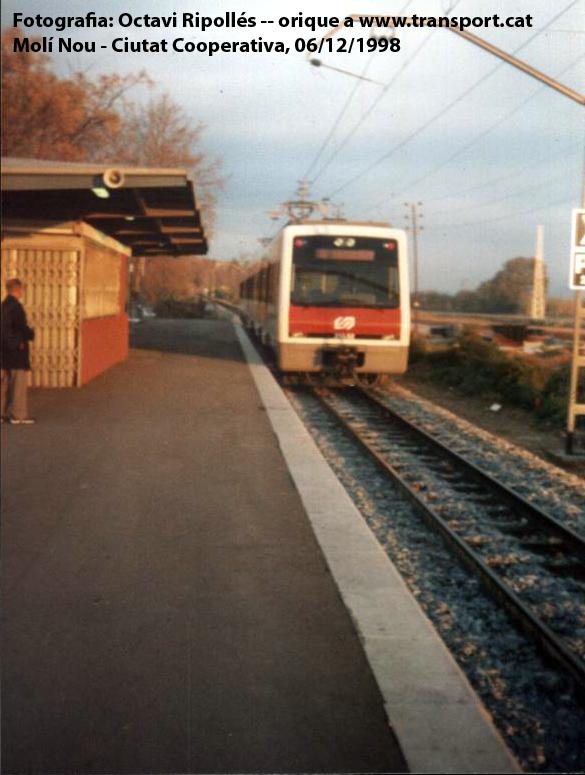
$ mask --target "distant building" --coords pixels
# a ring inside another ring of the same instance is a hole
[[[36,335],[31,352],[32,364],[31,385],[42,387],[80,386],[128,356],[128,319],[126,311],[130,286],[134,288],[149,256],[166,255],[175,256],[207,253],[207,245],[191,183],[184,170],[114,167],[20,159],[2,159],[2,288],[8,278],[18,276],[25,284],[24,304]]]

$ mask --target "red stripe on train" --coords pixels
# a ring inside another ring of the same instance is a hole
[[[332,335],[341,333],[350,334],[363,337],[368,336],[394,336],[397,340],[400,335],[400,309],[383,309],[340,307],[308,307],[291,305],[289,309],[289,335],[300,334],[317,334]]]

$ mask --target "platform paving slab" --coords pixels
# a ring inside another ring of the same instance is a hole
[[[403,772],[407,766],[386,717],[382,697],[285,462],[270,421],[276,411],[262,402],[230,321],[173,321],[153,320],[138,326],[130,359],[80,389],[32,391],[32,407],[40,422],[35,426],[2,428],[3,506],[2,541],[2,773],[134,773]]]

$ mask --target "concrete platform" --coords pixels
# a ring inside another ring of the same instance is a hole
[[[39,425],[2,429],[3,475],[2,577],[3,594],[2,733],[3,773],[100,773],[403,772],[405,760],[385,715],[382,697],[284,459],[269,418],[279,411],[261,401],[230,321],[150,321],[139,327],[131,359],[79,390],[41,391],[31,397]]]

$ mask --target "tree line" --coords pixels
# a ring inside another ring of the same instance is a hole
[[[420,306],[424,309],[435,311],[447,311],[470,313],[528,314],[533,284],[534,258],[517,257],[507,261],[491,278],[481,283],[473,290],[461,290],[455,294],[444,293],[432,290],[420,292],[418,298]],[[570,314],[570,301],[549,299],[547,305],[549,313],[560,315]],[[546,278],[546,287],[548,287],[548,278]]]

